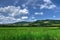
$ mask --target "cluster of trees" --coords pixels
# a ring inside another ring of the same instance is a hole
[[[0,24],[0,27],[60,27],[60,20],[36,20],[38,21],[30,22],[18,22],[11,24]]]

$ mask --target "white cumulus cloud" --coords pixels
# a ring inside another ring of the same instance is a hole
[[[4,13],[8,13],[10,17],[11,16],[16,16],[20,14],[28,14],[28,10],[26,8],[22,9],[21,10],[19,5],[18,7],[13,6],[10,6],[6,7],[2,7],[0,8],[0,12]]]
[[[57,16],[53,15],[53,19],[54,18]]]
[[[28,17],[23,17],[22,15],[22,19],[20,18],[16,18],[14,17],[19,15],[20,17],[21,14],[26,15],[30,12],[26,9],[27,8],[21,9],[20,6],[15,7],[17,6],[8,6],[6,7],[0,7],[0,23],[12,23],[20,21],[23,19],[26,19]]]
[[[52,3],[51,0],[42,0],[47,3]]]
[[[27,19],[29,17],[27,16],[22,16],[21,19]]]
[[[45,13],[41,12],[35,12],[35,15],[43,15]]]
[[[44,8],[48,9],[52,9],[57,7],[56,6],[51,0],[42,0],[46,3],[40,5],[40,9],[44,9]]]

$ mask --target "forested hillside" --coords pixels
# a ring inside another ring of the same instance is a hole
[[[60,20],[36,20],[38,21],[31,22],[21,21],[23,22],[18,22],[10,24],[0,24],[0,27],[60,27]]]

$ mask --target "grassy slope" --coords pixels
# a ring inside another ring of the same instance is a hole
[[[51,27],[53,28],[49,27],[51,28],[47,27],[49,28],[43,27],[45,28],[39,27],[20,27],[16,28],[18,27],[12,28],[13,27],[9,28],[0,28],[0,40],[60,40],[60,28],[55,28]]]

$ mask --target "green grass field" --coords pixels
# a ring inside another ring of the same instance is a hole
[[[19,27],[17,28],[18,27],[12,28],[13,27],[9,28],[10,27],[6,28],[7,27],[4,28],[1,27],[0,30],[0,40],[60,40],[60,28],[54,27]]]

